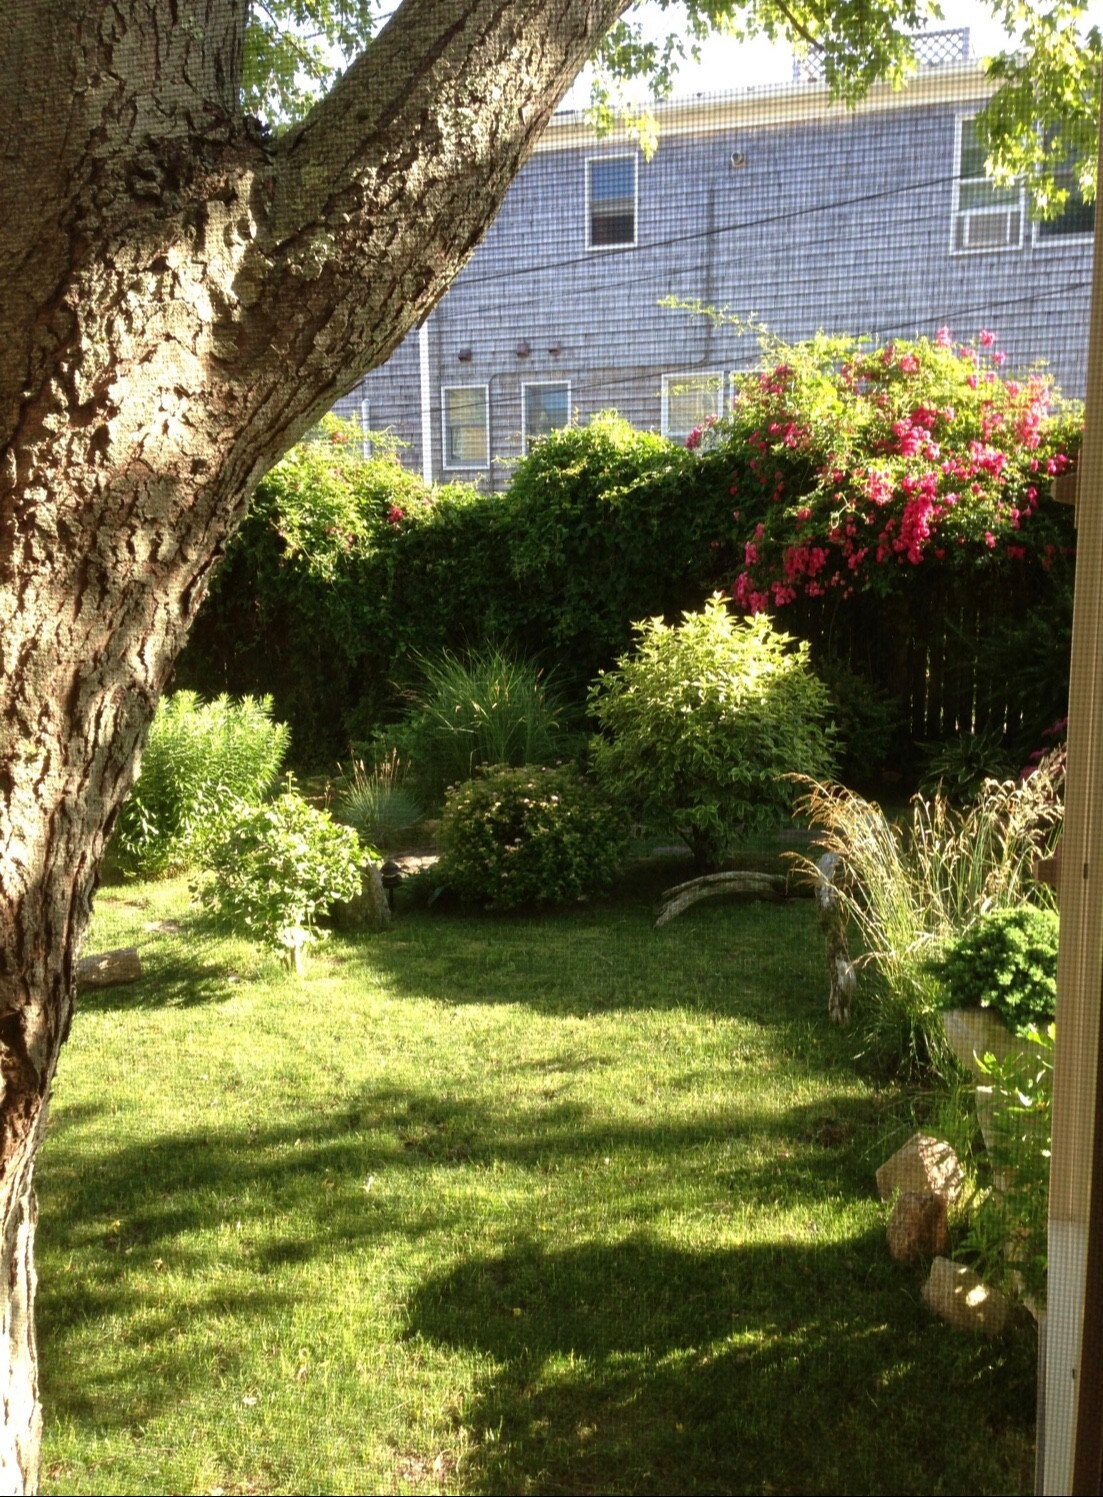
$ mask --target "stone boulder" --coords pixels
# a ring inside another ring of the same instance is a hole
[[[1008,1324],[1012,1311],[1011,1301],[1004,1295],[986,1285],[972,1269],[941,1256],[934,1259],[922,1296],[935,1314],[958,1329],[990,1336],[1000,1335]]]
[[[897,1198],[887,1228],[888,1245],[891,1256],[898,1262],[908,1263],[925,1258],[934,1258],[948,1254],[950,1248],[947,1203],[944,1197],[931,1191],[904,1191]]]
[[[899,1192],[934,1193],[951,1203],[957,1199],[963,1186],[963,1174],[960,1162],[949,1143],[917,1132],[876,1171],[876,1181],[880,1199],[889,1201]]]

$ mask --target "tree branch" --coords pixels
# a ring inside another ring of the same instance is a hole
[[[327,95],[276,147],[274,191],[257,243],[257,313],[241,351],[268,349],[276,328],[288,355],[309,366],[317,325],[309,307],[327,304],[326,361],[346,390],[369,368],[382,361],[433,306],[475,247],[566,89],[609,25],[627,8],[628,0],[491,0],[408,0]],[[324,298],[302,293],[325,286]]]

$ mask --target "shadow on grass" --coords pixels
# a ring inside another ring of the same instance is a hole
[[[697,1180],[704,1208],[720,1221],[732,1212],[775,1205],[783,1183],[770,1151],[787,1144],[784,1195],[814,1203],[842,1190],[861,1194],[867,1172],[855,1155],[871,1104],[857,1101],[764,1114],[728,1110],[673,1125],[604,1127],[573,1103],[500,1113],[456,1099],[379,1087],[326,1115],[297,1112],[275,1127],[173,1133],[85,1156],[80,1134],[95,1110],[58,1111],[53,1131],[64,1152],[46,1147],[40,1177],[43,1274],[38,1313],[52,1414],[117,1429],[203,1387],[209,1370],[181,1329],[206,1316],[226,1325],[225,1375],[232,1376],[236,1345],[254,1342],[274,1318],[291,1316],[305,1289],[295,1270],[316,1261],[354,1265],[383,1248],[431,1240],[447,1255],[451,1241],[484,1229],[483,1181],[501,1166],[528,1171],[533,1184],[561,1170],[601,1176],[606,1223],[594,1231],[645,1230],[668,1217],[671,1172]],[[621,1251],[595,1245],[554,1260],[562,1291],[531,1312],[523,1329],[549,1353],[578,1339],[607,1357],[629,1348],[607,1295],[624,1291],[625,1279],[610,1280]],[[715,1322],[717,1274],[732,1278],[738,1259],[672,1255],[647,1293],[662,1289],[640,1336],[651,1350],[631,1377],[653,1378],[652,1357],[694,1342]],[[448,1334],[503,1357],[518,1328],[478,1323],[484,1311],[462,1309],[480,1282],[501,1277],[511,1313],[522,1283],[543,1276],[549,1262],[534,1248],[487,1267],[479,1258],[454,1270],[441,1294],[455,1304]],[[107,1337],[125,1337],[125,1347],[78,1380],[60,1375],[93,1324]],[[796,1280],[768,1275],[757,1287],[758,1300],[782,1316],[792,1294],[809,1295],[803,1269]],[[444,1336],[444,1324],[426,1317],[436,1292],[431,1281],[417,1291],[418,1323],[427,1335]],[[589,1261],[605,1265],[589,1298],[576,1304],[578,1275]],[[710,1164],[718,1138],[737,1141],[718,1169]],[[496,1208],[492,1231],[508,1225],[509,1207]],[[469,1174],[474,1195],[466,1207],[459,1192]]]
[[[1006,1490],[1009,1474],[992,1451],[993,1435],[1014,1436],[1020,1468],[1010,1476],[1016,1486],[1030,1481],[1035,1335],[1025,1327],[996,1346],[955,1335],[931,1320],[900,1270],[888,1263],[879,1230],[841,1245],[758,1243],[720,1252],[685,1251],[638,1234],[614,1246],[589,1243],[553,1252],[529,1241],[506,1253],[470,1261],[426,1281],[410,1301],[410,1335],[491,1359],[492,1368],[463,1414],[464,1426],[482,1434],[464,1471],[464,1490],[483,1492],[945,1492]],[[965,1440],[957,1407],[952,1441],[941,1440],[948,1389],[975,1413]]]

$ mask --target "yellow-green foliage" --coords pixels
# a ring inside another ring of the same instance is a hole
[[[736,621],[718,594],[698,613],[686,613],[676,626],[655,618],[637,625],[637,650],[621,658],[615,671],[600,674],[589,701],[601,732],[592,743],[592,763],[604,789],[650,827],[676,831],[685,838],[702,864],[716,864],[741,838],[783,822],[791,812],[795,793],[789,773],[821,776],[830,772],[833,760],[828,691],[810,670],[807,645],[775,630],[765,615]]]

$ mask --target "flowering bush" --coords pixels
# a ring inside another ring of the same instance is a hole
[[[773,368],[741,377],[731,413],[707,433],[694,434],[696,448],[724,443],[740,462],[731,484],[733,514],[744,555],[731,589],[734,602],[748,614],[783,606],[803,597],[851,596],[860,590],[892,591],[902,570],[935,563],[968,568],[998,560],[1008,567],[1038,564],[1047,569],[1072,542],[1067,514],[1040,502],[1050,479],[1074,467],[1079,447],[1079,412],[1060,402],[1045,375],[1005,379],[994,333],[984,331],[975,346],[954,345],[946,328],[936,337],[866,350],[854,339],[823,337],[785,351]]]

